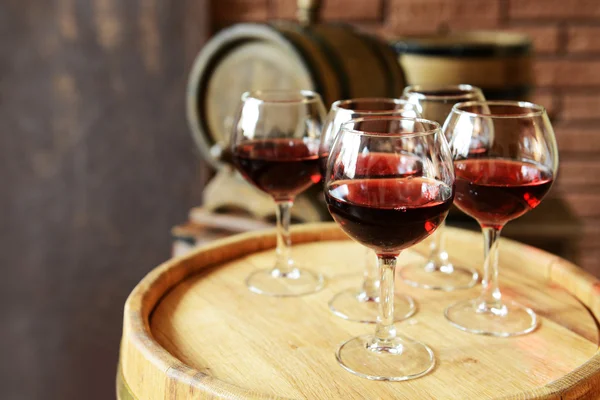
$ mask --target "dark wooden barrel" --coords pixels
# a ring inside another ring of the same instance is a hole
[[[228,141],[236,108],[243,92],[258,89],[311,89],[321,94],[327,108],[334,100],[356,97],[399,97],[405,85],[404,77],[393,48],[386,43],[346,25],[317,24],[313,25],[287,22],[264,24],[238,24],[221,31],[208,42],[197,57],[189,79],[187,99],[187,116],[194,138],[204,158],[217,169],[222,166],[221,151]]]
[[[532,45],[528,36],[520,33],[481,31],[396,39],[392,43],[398,55],[399,61],[405,73],[408,84],[470,84],[482,88],[487,99],[507,99],[522,100],[528,97],[534,85],[531,58]]]

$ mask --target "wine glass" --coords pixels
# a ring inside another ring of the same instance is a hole
[[[343,123],[359,117],[387,116],[418,117],[417,106],[401,99],[385,98],[356,98],[358,99],[340,100],[333,103],[324,125],[319,153],[322,161],[322,173],[325,174],[327,157],[332,144]],[[364,278],[360,288],[350,288],[335,294],[329,303],[330,310],[339,317],[356,322],[375,323],[379,310],[379,281],[376,257],[370,249],[365,248],[364,263]],[[405,155],[400,158],[402,165],[387,165],[385,155],[382,153],[379,159],[372,157],[368,158],[374,164],[371,173],[376,173],[376,167],[382,175],[406,176],[416,173],[421,167],[421,161],[420,157]],[[416,305],[412,297],[405,295],[397,295],[394,299],[394,320],[399,321],[412,316],[416,310]],[[359,164],[367,160],[363,157],[358,160]]]
[[[232,156],[234,164],[247,181],[273,197],[277,207],[277,241],[275,266],[270,269],[260,270],[250,275],[246,281],[250,290],[256,293],[275,296],[295,296],[316,292],[324,286],[324,279],[322,275],[311,270],[298,268],[293,261],[291,255],[291,241],[289,231],[291,207],[296,196],[321,180],[318,153],[321,132],[325,116],[325,111],[320,95],[311,91],[256,91],[244,93],[234,126],[232,141]]]
[[[423,263],[417,262],[402,266],[399,273],[403,281],[412,286],[428,289],[448,291],[470,288],[476,284],[479,277],[476,270],[453,265],[450,261],[444,242],[444,224],[432,235],[430,243],[430,251],[427,261]],[[481,101],[485,100],[482,92],[479,88],[461,83],[460,85],[420,85],[408,86],[405,90],[403,95],[410,103],[418,105],[418,110],[423,118],[435,121],[443,125],[454,104],[461,102],[475,100]]]
[[[472,333],[505,337],[523,334],[533,331],[537,324],[537,318],[532,310],[502,296],[498,280],[498,239],[503,226],[508,222],[523,215],[538,205],[551,188],[558,166],[558,151],[552,127],[544,107],[527,102],[495,101],[491,102],[468,102],[455,105],[445,125],[445,131],[453,154],[456,177],[456,191],[455,204],[461,210],[478,221],[482,229],[485,242],[485,257],[482,293],[478,298],[457,303],[447,308],[445,312],[446,317],[454,326]]]
[[[355,240],[375,252],[378,259],[380,300],[379,304],[380,312],[374,334],[356,337],[342,344],[336,354],[338,362],[347,370],[359,376],[374,380],[400,381],[419,377],[430,371],[436,363],[432,350],[424,344],[399,334],[394,327],[394,285],[396,261],[401,251],[425,239],[442,223],[453,201],[454,173],[451,156],[447,143],[438,124],[432,121],[397,117],[377,117],[356,118],[344,124],[333,145],[328,160],[325,181],[325,194],[329,211],[342,230]],[[382,176],[376,164],[367,163],[361,166],[360,157],[379,156],[386,153],[387,164],[401,168],[406,153],[420,158],[422,166],[418,173],[411,176]]]

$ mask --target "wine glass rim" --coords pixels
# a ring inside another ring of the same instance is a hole
[[[241,97],[242,102],[249,100],[260,103],[277,104],[304,104],[321,102],[321,96],[315,91],[302,89],[298,90],[273,89],[271,90],[256,90],[244,92]],[[268,98],[271,96],[277,97],[278,96],[285,96],[289,94],[289,98],[281,97],[283,98]]]
[[[503,119],[520,118],[524,118],[540,116],[546,113],[546,109],[542,106],[537,104],[525,101],[514,101],[500,100],[498,101],[471,101],[458,103],[453,106],[452,112],[472,116],[492,118]],[[524,110],[529,110],[519,114],[496,113],[498,114],[480,112],[468,111],[463,108],[474,106],[509,106],[523,109]]]
[[[415,118],[392,116],[369,116],[367,117],[355,118],[346,122],[341,125],[340,132],[346,132],[362,136],[377,137],[394,137],[409,138],[432,135],[441,132],[441,128],[440,124],[434,121],[421,118]],[[385,132],[363,131],[347,127],[350,126],[348,125],[366,121],[397,121],[418,122],[422,124],[427,124],[431,126],[431,129],[428,129],[421,132],[415,132],[395,133]]]
[[[404,96],[412,95],[419,99],[445,100],[462,99],[466,97],[474,97],[478,95],[483,95],[482,91],[479,87],[468,84],[443,84],[439,85],[433,84],[417,84],[415,85],[410,85],[405,88],[403,92]],[[441,92],[448,91],[456,91],[461,93],[449,94],[422,93],[425,92],[434,92],[437,91]]]
[[[387,104],[400,105],[405,106],[414,107],[414,105],[406,100],[402,99],[395,98],[379,97],[361,97],[359,98],[352,98],[340,100],[335,101],[331,106],[332,110],[344,110],[351,111],[363,114],[371,114],[375,115],[380,114],[390,114],[388,113],[407,111],[402,109],[396,110],[393,109],[389,110],[356,109],[348,108],[343,106],[355,102],[374,103]]]

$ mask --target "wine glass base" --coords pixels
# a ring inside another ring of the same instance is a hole
[[[246,283],[250,291],[258,294],[265,295],[283,297],[299,296],[314,293],[320,290],[324,287],[325,281],[324,277],[319,273],[306,269],[295,268],[290,272],[284,274],[277,270],[270,269],[260,270],[253,273],[246,279]]]
[[[478,281],[479,276],[476,270],[460,267],[456,267],[451,265],[439,266],[435,266],[427,264],[410,264],[401,268],[399,272],[400,278],[407,284],[411,286],[432,290],[449,291],[467,289],[473,287]]]
[[[368,297],[364,291],[349,289],[336,294],[330,301],[329,306],[330,310],[337,316],[344,319],[355,322],[370,323],[376,323],[379,312],[379,303],[378,299]],[[394,298],[394,321],[401,321],[410,317],[415,313],[417,308],[414,300],[410,296],[402,295],[396,295]]]
[[[397,337],[384,346],[377,346],[373,345],[374,336],[366,335],[353,338],[341,345],[336,354],[337,361],[346,370],[360,377],[372,380],[391,381],[403,381],[417,378],[426,374],[432,370],[435,364],[434,354],[430,348],[422,343],[406,338]]]
[[[537,317],[534,311],[517,303],[503,301],[500,307],[489,307],[480,299],[474,299],[457,303],[449,307],[445,311],[445,315],[449,322],[456,327],[464,331],[477,334],[501,337],[506,337],[522,335],[529,333],[536,329],[538,322]]]

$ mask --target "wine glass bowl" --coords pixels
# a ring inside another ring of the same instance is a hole
[[[419,105],[412,104],[405,100],[393,98],[357,98],[353,99],[339,100],[333,103],[327,117],[321,138],[320,155],[327,156],[335,138],[339,132],[343,124],[353,119],[372,116],[399,116],[409,118],[415,118],[420,116],[417,110]],[[326,160],[322,167],[326,168]]]
[[[432,236],[430,242],[430,251],[425,262],[414,262],[401,267],[399,274],[403,281],[412,286],[428,289],[448,291],[470,288],[478,282],[478,273],[472,269],[453,265],[445,248],[444,239],[444,226],[442,225]],[[477,87],[465,84],[455,85],[431,85],[418,85],[408,86],[405,90],[403,96],[408,102],[417,106],[417,110],[423,118],[435,121],[443,125],[454,104],[472,100],[485,100],[482,91]]]
[[[250,290],[257,293],[275,296],[293,296],[312,293],[321,289],[325,283],[322,274],[306,269],[297,268],[291,256],[291,242],[289,232],[290,212],[295,196],[321,181],[321,173],[319,165],[319,154],[320,136],[325,114],[324,106],[319,95],[310,91],[256,91],[244,93],[234,126],[232,138],[232,159],[235,166],[246,180],[273,198],[277,206],[277,237],[276,262],[273,268],[258,271],[249,276],[246,282]]]
[[[333,103],[324,125],[319,152],[323,174],[325,174],[327,158],[331,146],[343,123],[355,118],[366,117],[378,117],[393,116],[414,118],[420,116],[417,112],[417,106],[401,99],[387,98],[355,98],[357,99],[340,100]],[[329,308],[338,317],[356,322],[375,323],[379,309],[379,285],[376,258],[370,249],[365,249],[364,264],[364,275],[361,287],[351,288],[336,293],[329,302]],[[355,174],[364,175],[367,170],[372,174],[395,176],[416,174],[422,166],[420,158],[402,154],[398,159],[385,153],[380,153],[379,158],[358,156]],[[397,295],[394,300],[394,321],[400,321],[413,315],[416,311],[416,303],[409,295]]]
[[[468,101],[481,101],[485,100],[483,93],[480,88],[468,84],[446,85],[425,84],[421,85],[411,85],[406,87],[403,93],[403,99],[406,99],[408,102],[417,106],[417,110],[423,117],[437,122],[442,126],[455,104]]]
[[[312,140],[281,138],[274,138],[269,140],[261,139],[247,141],[237,147],[234,156],[234,161],[243,176],[261,190],[271,195],[275,201],[285,201],[293,198],[321,180],[316,147],[318,143]]]
[[[421,119],[373,116],[351,120],[343,125],[332,146],[325,178],[325,195],[330,213],[343,231],[353,239],[377,254],[379,271],[379,314],[375,333],[351,339],[339,347],[336,357],[343,368],[366,379],[398,381],[416,378],[429,372],[435,364],[433,352],[426,345],[399,334],[394,326],[394,291],[395,265],[400,252],[426,238],[442,223],[453,201],[454,170],[447,143],[437,123]],[[403,168],[407,156],[418,158],[420,167],[411,175],[388,173],[382,174],[379,160],[385,159],[385,172],[393,172]]]
[[[458,303],[447,308],[445,312],[446,317],[455,326],[468,332],[505,337],[519,335],[534,331],[538,322],[534,311],[502,296],[498,283],[498,239],[505,224],[537,207],[551,188],[558,166],[558,154],[554,133],[544,107],[526,102],[495,101],[491,102],[468,102],[455,105],[445,125],[445,131],[453,155],[456,177],[456,189],[455,204],[459,209],[477,220],[484,234],[485,244],[485,258],[482,295],[475,299]]]

